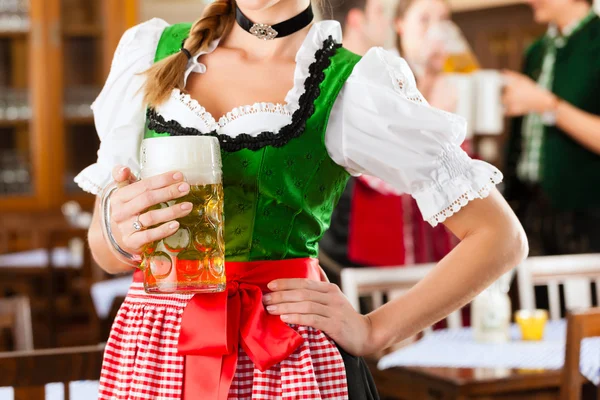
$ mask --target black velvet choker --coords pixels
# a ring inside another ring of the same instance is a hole
[[[309,7],[299,14],[283,22],[273,25],[255,23],[246,17],[239,8],[236,7],[236,20],[239,26],[256,37],[263,40],[270,40],[287,36],[296,32],[304,28],[310,24],[314,17],[311,4]]]

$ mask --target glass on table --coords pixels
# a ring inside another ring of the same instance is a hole
[[[544,331],[548,318],[548,312],[545,310],[538,309],[534,310],[520,310],[515,313],[515,319],[520,328],[522,335],[522,340],[531,341],[539,341],[543,339]]]

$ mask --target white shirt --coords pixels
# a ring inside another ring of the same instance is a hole
[[[334,103],[326,131],[325,144],[331,159],[353,175],[368,174],[382,179],[401,192],[409,193],[416,199],[424,218],[433,225],[442,222],[472,199],[486,196],[493,185],[501,181],[502,175],[496,168],[484,162],[470,159],[460,147],[466,133],[466,122],[461,117],[430,107],[417,89],[415,79],[405,60],[380,48],[373,48],[358,62]],[[139,174],[139,151],[145,128],[146,109],[141,92],[145,78],[140,73],[152,66],[158,42],[168,23],[159,19],[152,19],[127,31],[121,40],[113,61],[109,77],[101,93],[92,106],[97,130],[101,141],[97,162],[81,172],[74,180],[86,191],[97,194],[111,182],[111,170],[116,165],[124,165]],[[308,70],[324,40],[330,36],[339,43],[342,37],[340,25],[333,21],[323,21],[313,25],[297,54],[293,88],[288,92],[284,105],[261,103],[239,107],[221,117],[213,117],[195,100],[175,89],[169,100],[157,108],[157,112],[169,120],[177,120],[182,126],[196,128],[205,134],[216,129],[221,134],[233,136],[243,132],[254,136],[266,130],[275,132],[291,122],[291,115],[298,107]],[[185,79],[192,73],[206,73],[206,66],[198,61],[201,52],[189,61]],[[217,47],[215,41],[208,52]]]

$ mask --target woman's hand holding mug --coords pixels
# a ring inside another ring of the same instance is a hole
[[[111,195],[111,225],[117,243],[125,250],[135,255],[139,255],[146,244],[165,238],[175,233],[179,227],[179,223],[175,220],[189,214],[192,209],[192,203],[188,202],[179,203],[163,208],[147,210],[152,207],[187,195],[190,190],[190,185],[184,181],[183,173],[174,171],[141,180],[137,180],[127,167],[118,166],[113,169],[113,179],[120,187]]]

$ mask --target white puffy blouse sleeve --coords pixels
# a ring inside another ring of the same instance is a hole
[[[148,69],[153,63],[157,46],[163,31],[168,25],[164,20],[153,19],[127,30],[121,39],[113,59],[110,74],[100,94],[92,105],[96,129],[101,142],[97,162],[87,167],[76,176],[75,181],[83,190],[93,194],[98,194],[112,181],[111,172],[115,165],[122,165],[129,167],[134,174],[139,174],[139,150],[144,131],[146,113],[142,89],[145,79],[140,73]]]
[[[380,48],[374,48],[369,51],[356,66],[340,93],[333,107],[325,138],[326,147],[332,159],[351,173],[373,175],[387,182],[401,192],[411,194],[416,200],[424,219],[434,226],[458,211],[471,200],[487,196],[492,187],[503,179],[498,169],[484,162],[471,159],[460,147],[466,135],[466,122],[462,117],[430,107],[417,88],[415,79],[405,60]]]

